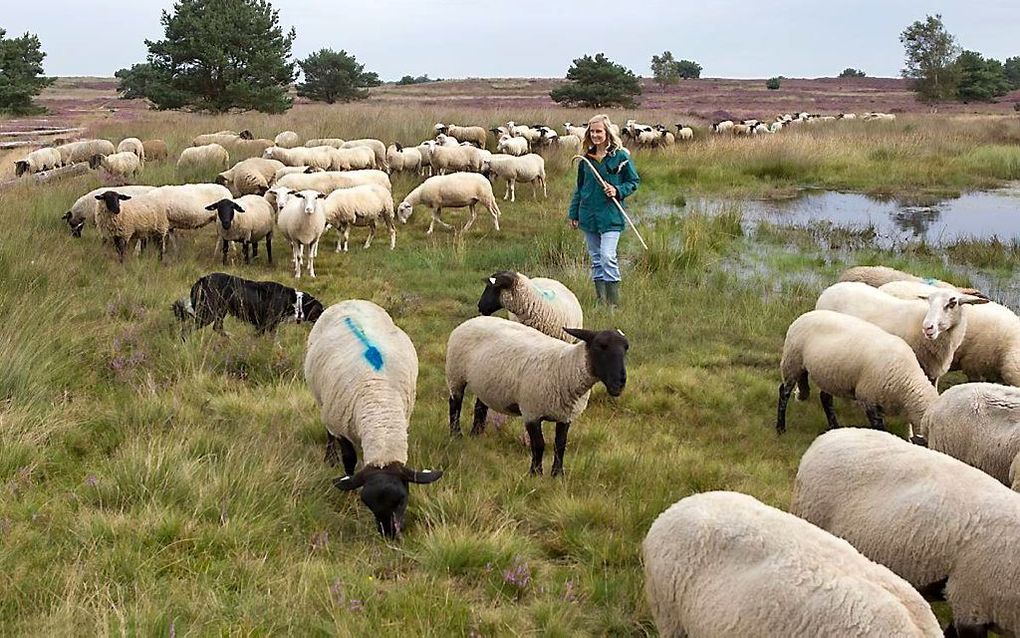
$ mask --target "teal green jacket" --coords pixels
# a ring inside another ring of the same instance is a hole
[[[569,208],[568,219],[579,221],[579,228],[585,231],[599,234],[612,231],[623,231],[625,227],[625,220],[616,206],[605,194],[597,178],[591,174],[591,167],[585,161],[579,161],[576,186]],[[606,157],[600,162],[589,155],[588,159],[596,168],[604,180],[615,187],[617,191],[617,199],[621,202],[637,190],[640,180],[627,149],[610,147]]]

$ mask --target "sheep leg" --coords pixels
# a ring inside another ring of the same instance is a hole
[[[265,239],[267,256],[269,265],[273,265],[272,250],[272,232],[266,235]]]
[[[294,274],[295,278],[300,278],[301,258],[301,253],[303,250],[303,245],[295,241],[292,245],[292,261],[294,268]]]
[[[778,393],[777,413],[776,428],[777,434],[783,434],[786,430],[786,413],[789,400],[792,393],[792,386],[785,383],[780,383]]]
[[[335,466],[340,462],[338,446],[339,446],[340,439],[327,430],[327,441],[325,453],[324,462],[331,466]]]
[[[356,449],[351,441],[344,437],[339,437],[340,452],[343,465],[347,476],[353,476],[356,470],[357,456]]]
[[[512,178],[509,182],[510,189],[511,195],[511,202],[515,202],[515,188],[516,180]]]
[[[396,229],[395,223],[390,218],[387,222],[390,238],[390,248],[391,250],[395,249]]]
[[[257,258],[258,254],[258,240],[248,242],[252,250],[252,255],[251,253],[252,258]]]
[[[222,265],[226,266],[228,261],[229,242],[224,239],[221,243],[222,261]]]
[[[567,436],[570,425],[570,422],[557,422],[556,426],[554,448],[554,458],[551,475],[556,476],[563,474],[563,458],[567,441]]]
[[[821,391],[819,396],[827,421],[829,430],[839,428],[839,426],[833,406],[833,397],[831,394]]]
[[[540,181],[541,181],[542,188],[543,192],[543,199],[547,199],[548,198],[547,187],[547,182],[546,180],[543,176]]]
[[[452,392],[449,398],[449,420],[451,436],[461,437],[460,416],[463,400],[463,388],[458,392],[454,393]]]
[[[484,433],[486,420],[488,411],[488,406],[482,402],[480,398],[476,398],[472,428],[469,434],[476,436]]]
[[[308,270],[310,278],[315,278],[314,263],[314,259],[317,253],[318,239],[317,239],[310,245],[309,252]]]
[[[377,222],[372,221],[369,227],[369,234],[363,247],[365,249],[369,248],[376,232],[377,226]]]
[[[124,238],[119,237],[114,237],[113,239],[115,248],[116,248],[118,255],[118,259],[120,263],[124,264],[126,246]]]
[[[530,440],[532,456],[532,460],[530,470],[530,474],[535,475],[543,475],[543,469],[542,467],[545,445],[541,426],[543,421],[537,420],[526,423],[526,429]]]
[[[505,194],[504,195],[503,200],[506,201],[509,199],[510,193],[510,183],[511,183],[509,179],[507,179],[506,184]]]
[[[474,222],[476,218],[475,204],[473,203],[469,205],[469,216],[468,220],[464,226],[461,232],[466,232],[471,226]]]
[[[250,242],[244,241],[242,244],[242,251],[244,262],[246,265],[250,263],[249,248],[250,250]]]
[[[159,235],[158,252],[158,261],[162,262],[166,249],[167,239],[167,235]]]
[[[865,410],[870,423],[871,427],[878,430],[885,431],[884,416],[881,406],[867,406]]]

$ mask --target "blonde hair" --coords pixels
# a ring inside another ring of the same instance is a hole
[[[617,148],[623,148],[622,141],[618,133],[616,133],[607,114],[599,114],[592,117],[588,122],[582,144],[582,150],[587,152],[587,150],[595,145],[591,139],[590,130],[592,124],[598,122],[603,123],[606,132],[608,144]]]

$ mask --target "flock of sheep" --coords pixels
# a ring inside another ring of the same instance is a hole
[[[830,431],[817,438],[800,460],[789,515],[742,494],[715,491],[685,498],[668,509],[653,524],[643,544],[647,593],[661,634],[670,636],[707,635],[943,636],[941,628],[924,599],[948,601],[954,618],[945,636],[1020,635],[1020,389],[1020,316],[974,291],[880,266],[852,268],[819,296],[815,308],[797,318],[788,329],[783,347],[776,428],[781,434],[786,428],[786,408],[794,387],[800,400],[808,399],[810,381],[817,386]],[[873,429],[839,429],[832,403],[835,397],[851,398],[863,406]],[[999,378],[1009,385],[979,382],[965,383],[938,394],[938,379],[949,370],[961,370],[971,379]],[[909,422],[911,443],[883,431],[885,414],[903,414]]]

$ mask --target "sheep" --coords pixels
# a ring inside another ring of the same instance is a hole
[[[84,162],[90,162],[95,155],[109,155],[114,153],[115,149],[113,144],[107,140],[99,139],[87,139],[60,145],[54,148],[60,153],[62,166]]]
[[[331,146],[335,148],[342,148],[346,141],[340,138],[316,138],[306,141],[304,145],[307,147],[326,146]]]
[[[470,390],[476,397],[471,435],[482,434],[489,408],[499,413],[522,416],[530,439],[532,455],[530,474],[539,475],[543,472],[544,441],[541,426],[543,421],[556,421],[553,476],[561,474],[569,426],[585,410],[592,387],[601,380],[612,397],[620,396],[626,384],[625,355],[630,343],[619,330],[592,331],[581,328],[563,327],[566,333],[580,340],[578,344],[568,344],[528,326],[496,317],[480,316],[465,321],[452,331],[447,346],[445,371],[449,395],[451,435],[460,436],[460,416],[465,390]]]
[[[284,167],[283,163],[276,160],[266,159],[256,157],[242,160],[226,171],[217,174],[216,183],[229,187],[234,197],[252,194],[263,195],[274,181],[277,172]]]
[[[438,134],[435,139],[436,144],[440,146],[451,147],[455,148],[460,146],[460,142],[458,142],[455,138],[448,136],[444,134]]]
[[[740,135],[746,136],[751,135],[753,129],[749,126],[742,124],[735,124],[729,129],[731,133],[735,136]]]
[[[48,170],[55,168],[61,164],[61,153],[55,148],[42,148],[31,152],[22,159],[15,162],[15,172],[16,178],[26,174],[32,174]]]
[[[421,154],[422,158],[422,165],[421,174],[423,175],[427,172],[430,177],[435,173],[432,164],[432,153],[436,145],[435,140],[426,140],[416,147]]]
[[[303,147],[286,148],[277,146],[273,146],[265,150],[261,156],[266,159],[275,159],[288,166],[312,166],[324,170],[329,170],[334,160],[334,153],[338,150],[331,147],[323,146],[311,148]]]
[[[272,250],[272,233],[274,225],[274,210],[270,202],[260,195],[249,194],[236,199],[224,198],[206,206],[206,210],[215,212],[218,219],[217,231],[222,247],[222,263],[226,266],[230,242],[241,242],[245,264],[249,264],[249,246],[253,249],[252,256],[257,256],[258,244],[259,240],[265,240],[268,264],[273,265]]]
[[[443,208],[455,208],[468,207],[471,215],[461,231],[466,231],[476,219],[475,205],[480,203],[486,207],[492,216],[495,230],[499,232],[499,218],[501,214],[490,183],[484,176],[470,173],[457,173],[450,175],[440,175],[429,178],[406,196],[397,209],[397,215],[402,223],[407,223],[415,205],[423,205],[432,209],[432,217],[426,235],[432,234],[436,222],[446,228],[452,227],[440,219]]]
[[[557,147],[558,149],[576,154],[580,152],[581,148],[581,139],[575,135],[571,134],[560,136],[557,139]]]
[[[586,134],[587,130],[587,126],[574,126],[569,122],[564,123],[564,129],[565,135],[572,135],[576,136],[579,140],[583,140]]]
[[[431,152],[431,163],[434,170],[443,176],[448,172],[480,172],[482,168],[483,156],[481,150],[471,146],[463,146],[449,147],[438,145]]]
[[[139,139],[134,137],[130,137],[122,140],[116,148],[116,153],[125,152],[130,152],[135,154],[140,161],[144,162],[146,158],[143,142]]]
[[[689,636],[895,636],[942,637],[940,625],[922,596],[891,570],[866,558],[849,543],[797,517],[764,504],[749,495],[718,491],[691,495],[672,505],[655,519],[642,544],[646,596],[660,636],[674,638]]]
[[[277,222],[281,232],[292,248],[292,260],[295,278],[301,278],[301,269],[304,264],[304,249],[308,247],[308,275],[315,279],[314,263],[319,241],[325,229],[326,221],[323,206],[324,194],[314,190],[303,190],[299,192],[291,192],[290,196],[280,208]]]
[[[511,136],[523,138],[528,141],[529,149],[532,143],[537,142],[541,135],[540,132],[526,125],[516,125],[513,121],[507,122],[507,128]]]
[[[152,196],[153,191],[133,196],[118,192],[114,189],[107,189],[93,197],[102,203],[97,208],[95,217],[97,228],[100,234],[111,238],[117,252],[119,262],[123,264],[127,247],[133,238],[138,240],[154,237],[158,239],[158,259],[162,261],[166,246],[166,240],[170,226],[165,205],[161,198]],[[122,204],[129,200],[131,204]]]
[[[839,118],[837,119],[848,120],[855,120],[857,116],[853,113],[840,113],[837,117]]]
[[[305,166],[286,166],[276,171],[270,184],[275,184],[279,179],[286,175],[297,173],[307,173],[322,172],[322,168]]]
[[[1010,467],[1020,455],[1020,388],[988,383],[967,383],[952,387],[941,395],[929,409],[916,431],[925,440],[929,449],[945,453],[985,472],[1007,486],[1011,486]]]
[[[544,278],[529,278],[521,273],[513,271],[501,271],[495,273],[486,280],[486,286],[478,302],[479,313],[488,316],[502,308],[507,309],[511,321],[522,323],[550,336],[573,344],[577,340],[565,332],[563,326],[583,328],[583,311],[574,293],[558,280]]]
[[[928,407],[937,397],[937,393],[918,363],[913,351],[903,340],[862,319],[853,316],[826,310],[814,310],[803,314],[791,323],[786,334],[781,361],[781,381],[778,394],[776,431],[781,434],[786,430],[786,409],[794,384],[798,388],[797,399],[803,401],[809,396],[809,377],[813,378],[821,391],[820,398],[829,428],[839,427],[832,405],[833,396],[854,398],[864,406],[871,426],[884,430],[884,413],[894,414],[905,413],[911,424],[919,423]]]
[[[521,156],[527,154],[529,150],[529,146],[526,139],[519,137],[512,137],[508,135],[503,135],[498,140],[496,148],[496,153],[505,153],[510,155]]]
[[[769,133],[777,133],[783,128],[784,124],[783,122],[777,121],[769,125],[768,130]]]
[[[349,140],[343,143],[342,148],[347,149],[359,147],[366,147],[371,148],[375,156],[376,168],[385,170],[386,164],[386,147],[384,143],[377,139],[369,138],[363,138],[361,139]]]
[[[293,148],[301,145],[301,138],[296,132],[290,131],[284,131],[275,136],[273,141],[276,146],[283,148]]]
[[[816,302],[815,310],[830,310],[852,315],[865,320],[904,340],[913,350],[922,369],[933,383],[949,370],[955,353],[965,337],[967,329],[967,316],[962,309],[966,305],[989,303],[987,299],[977,297],[946,289],[936,289],[924,295],[925,299],[903,300],[860,282],[840,282],[824,290]]]
[[[388,189],[375,184],[369,184],[334,190],[325,200],[323,208],[327,223],[337,228],[340,237],[337,243],[336,252],[347,252],[350,226],[369,226],[369,234],[364,245],[365,249],[369,248],[376,232],[377,223],[381,220],[389,230],[391,251],[395,246],[395,238],[394,207],[392,195]]]
[[[115,190],[119,193],[132,196],[153,190],[155,186],[122,186],[115,189],[108,187],[95,189],[78,198],[61,218],[68,223],[73,237],[80,237],[87,221],[96,224],[96,216],[99,205],[97,195],[109,190]]]
[[[444,134],[454,138],[459,142],[468,142],[480,148],[485,148],[487,141],[487,132],[483,127],[477,126],[461,126],[450,124],[437,123],[434,128],[436,132]]]
[[[537,187],[542,187],[544,197],[548,198],[544,158],[539,155],[531,153],[518,158],[512,155],[493,155],[483,162],[482,174],[491,178],[501,178],[506,180],[506,191],[503,200],[515,201],[515,185],[517,181],[530,182],[533,186],[533,195],[537,200]]]
[[[397,172],[415,172],[421,175],[422,165],[422,152],[417,148],[405,148],[398,143],[395,143],[387,148],[386,161],[390,173]]]
[[[201,228],[211,223],[216,219],[216,215],[204,209],[208,203],[231,197],[230,190],[221,185],[208,183],[199,183],[195,184],[173,185],[161,186],[145,195],[161,198],[171,229],[186,230],[193,230]]]
[[[101,167],[112,176],[118,178],[131,178],[137,176],[143,168],[143,163],[134,152],[126,151],[103,156],[99,155],[94,156],[93,161],[89,163],[92,168],[97,168]]]
[[[942,288],[950,288],[957,289],[954,285],[937,279],[923,278],[895,269],[884,266],[855,266],[844,270],[839,277],[840,282],[850,281],[861,282],[877,288],[892,281],[908,281],[928,284]]]
[[[549,127],[542,125],[536,125],[535,129],[539,132],[540,136],[534,145],[534,149],[551,148],[559,148],[558,140],[559,136],[554,130]]]
[[[333,171],[289,174],[279,178],[275,185],[288,187],[294,190],[316,190],[328,195],[339,188],[346,188],[366,184],[376,184],[392,190],[391,182],[385,172],[378,170],[359,170],[357,171]]]
[[[239,138],[238,133],[231,131],[224,131],[216,133],[198,135],[192,141],[191,146],[196,147],[205,146],[211,144],[218,144],[225,147],[230,145]]]
[[[726,120],[718,122],[712,124],[711,128],[713,132],[719,134],[724,133],[730,130],[734,127],[734,123],[730,120]]]
[[[417,471],[407,467],[407,433],[415,401],[418,361],[413,343],[382,308],[369,301],[348,300],[326,308],[310,331],[303,368],[305,379],[318,406],[327,432],[326,461],[334,465],[340,456],[347,475],[333,482],[342,492],[363,488],[361,499],[373,513],[380,534],[393,539],[401,534],[408,498],[408,483],[427,484],[439,479],[444,472],[428,470]],[[356,472],[357,458],[355,443],[361,443],[363,468]]]
[[[373,150],[368,147],[350,147],[352,148],[332,149],[332,161],[328,170],[337,171],[344,171],[370,169],[374,169],[379,167]],[[330,147],[320,147],[323,148],[332,148]]]
[[[694,133],[692,128],[683,124],[675,124],[677,131],[676,137],[684,141],[688,141],[693,139]]]
[[[1018,454],[1011,465],[1009,472],[1009,480],[1011,485],[1011,489],[1016,492],[1020,492],[1020,454]]]
[[[229,155],[225,148],[219,144],[214,143],[206,145],[189,147],[183,150],[176,165],[177,172],[208,166],[213,166],[225,171],[229,165]]]
[[[946,635],[985,636],[990,629],[1006,635],[1018,635],[1020,626],[1020,556],[1015,547],[1020,534],[1020,496],[986,474],[944,454],[913,445],[887,433],[856,429],[829,432],[817,438],[802,457],[795,482],[790,512],[848,541],[867,557],[889,568],[928,597],[947,600],[952,610],[955,632]]]
[[[167,159],[169,155],[168,148],[164,140],[158,139],[152,139],[142,141],[143,151],[147,160],[152,161],[163,160]]]
[[[228,145],[224,145],[233,156],[242,156],[246,158],[257,157],[261,157],[267,148],[274,146],[274,141],[262,138],[256,139],[251,139],[237,138]]]

